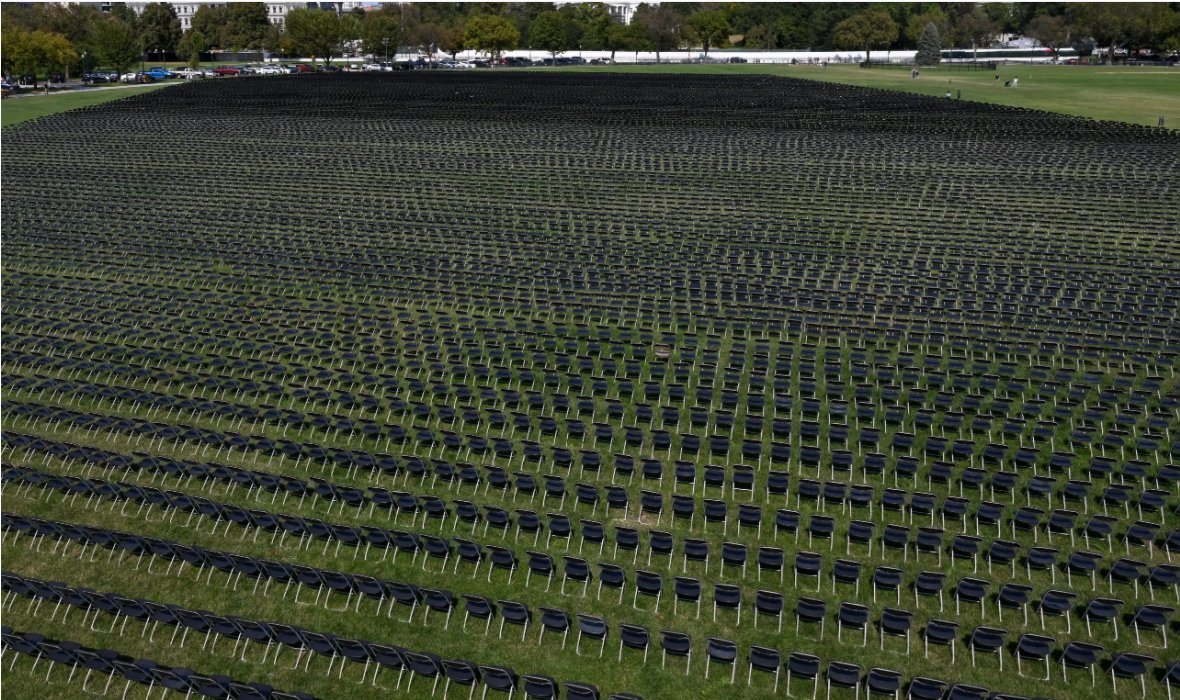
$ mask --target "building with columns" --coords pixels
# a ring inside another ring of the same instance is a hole
[[[355,1],[335,2],[265,2],[269,21],[273,24],[283,26],[286,16],[291,10],[313,8],[334,10],[339,13],[349,12],[355,7],[363,7],[365,3]],[[205,6],[223,7],[229,3],[223,2],[193,2],[179,1],[166,3],[173,7],[177,14],[182,30],[188,30],[192,25],[192,19],[200,7]],[[149,2],[128,2],[127,6],[137,14],[141,14]]]

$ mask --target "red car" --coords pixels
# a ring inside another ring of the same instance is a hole
[[[239,75],[242,71],[238,68],[225,66],[226,67],[220,67],[213,69],[213,73],[219,76],[234,75]]]

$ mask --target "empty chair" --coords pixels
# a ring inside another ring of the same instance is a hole
[[[465,594],[463,596],[465,603],[465,611],[462,629],[466,631],[467,623],[468,619],[473,617],[477,619],[485,619],[485,635],[490,628],[491,621],[495,614],[495,607],[490,598]]]
[[[479,666],[479,672],[480,680],[484,682],[484,693],[480,696],[480,700],[487,699],[487,691],[497,691],[511,695],[516,692],[517,682],[517,677],[511,668],[496,666]]]
[[[1066,633],[1070,635],[1072,626],[1070,613],[1077,598],[1076,593],[1054,590],[1048,590],[1043,595],[1038,607],[1042,630],[1045,630],[1045,614],[1060,616],[1066,621]]]
[[[828,666],[827,673],[827,697],[830,698],[832,687],[855,690],[858,698],[862,670],[860,666],[852,663],[836,661],[831,661]]]
[[[650,641],[650,636],[646,627],[623,623],[619,625],[620,635],[620,641],[617,659],[621,661],[624,648],[642,650],[643,654],[643,663],[646,664],[647,657]]]
[[[618,603],[621,604],[623,597],[626,581],[625,571],[617,565],[600,562],[598,580],[599,582],[596,594],[596,600],[600,598],[603,586],[617,588],[619,591],[619,599]]]
[[[524,674],[520,676],[520,686],[525,698],[532,698],[536,700],[555,700],[558,696],[558,686],[556,681],[552,677],[541,675],[532,675]]]
[[[674,615],[676,614],[679,601],[683,601],[696,604],[696,617],[699,618],[701,599],[701,586],[698,579],[687,577],[678,576],[674,578]]]
[[[774,687],[771,693],[777,693],[777,688],[783,663],[781,654],[777,649],[755,645],[751,645],[748,652],[748,670],[747,685],[751,686],[753,670],[757,670],[768,673],[772,673],[774,677]]]
[[[1143,645],[1140,636],[1140,629],[1151,631],[1157,630],[1161,633],[1162,643],[1158,648],[1167,649],[1167,638],[1166,633],[1167,627],[1175,611],[1174,608],[1152,604],[1145,604],[1136,610],[1130,622],[1135,632],[1136,644]]]
[[[781,632],[782,614],[784,607],[784,597],[782,593],[772,591],[758,590],[755,595],[754,604],[754,626],[757,627],[759,615],[768,615],[776,617],[777,623],[777,631]]]
[[[742,589],[737,586],[718,583],[714,585],[713,608],[713,621],[716,622],[718,608],[724,608],[736,610],[736,618],[735,625],[740,626],[742,601]]]
[[[578,636],[575,648],[575,653],[580,656],[580,644],[584,636],[601,641],[599,657],[601,657],[605,647],[608,630],[606,621],[601,617],[580,613],[576,615],[578,622]]]
[[[1016,646],[1015,653],[1018,666],[1018,674],[1023,676],[1022,667],[1022,660],[1027,658],[1044,662],[1045,669],[1045,676],[1043,680],[1049,680],[1050,676],[1049,658],[1056,645],[1056,640],[1052,637],[1030,633],[1025,633],[1019,638]]]
[[[565,648],[566,641],[570,627],[570,620],[568,614],[560,609],[542,606],[538,608],[541,612],[540,627],[537,645],[541,644],[547,631],[561,634],[561,649]]]
[[[818,599],[804,597],[800,597],[797,601],[796,608],[796,633],[799,632],[800,624],[804,622],[818,624],[820,629],[819,638],[822,642],[826,620],[826,601]]]
[[[763,546],[758,548],[757,563],[758,568],[757,570],[759,582],[761,579],[761,575],[763,571],[773,572],[777,571],[780,575],[780,584],[783,580],[785,557],[782,548]]]
[[[975,664],[976,650],[985,653],[995,653],[999,662],[1000,671],[1003,671],[1003,657],[1002,650],[1007,634],[1007,630],[983,626],[978,626],[972,632],[968,641],[971,652],[973,668]]]
[[[864,681],[866,693],[866,700],[874,695],[885,695],[896,699],[902,686],[904,677],[900,672],[874,667],[867,672]]]
[[[937,596],[939,603],[939,612],[944,610],[943,590],[945,586],[946,577],[945,573],[928,571],[920,571],[917,576],[914,583],[915,605],[919,604],[920,596]]]
[[[723,542],[722,546],[720,574],[724,577],[726,565],[740,567],[742,576],[744,579],[747,561],[747,547],[743,544],[728,542]]]
[[[576,682],[563,682],[562,686],[565,690],[567,700],[599,700],[600,696],[598,688],[591,684]]]
[[[819,554],[808,552],[797,552],[794,564],[794,584],[797,589],[798,585],[798,579],[800,575],[807,576],[815,576],[817,582],[816,591],[820,591],[823,560]]]
[[[950,648],[952,666],[955,661],[956,642],[958,635],[959,626],[957,622],[935,619],[929,619],[923,631],[924,649],[924,656],[929,659],[929,648],[930,644],[946,645]]]
[[[1069,667],[1085,669],[1089,670],[1091,678],[1091,685],[1094,686],[1096,682],[1095,668],[1105,651],[1103,647],[1096,644],[1078,641],[1071,641],[1065,645],[1062,652],[1061,661],[1063,681],[1068,684],[1069,680],[1067,671]]]
[[[800,652],[791,652],[788,656],[786,664],[787,673],[786,694],[791,697],[791,683],[794,677],[813,681],[813,690],[812,697],[814,698],[818,689],[818,677],[821,671],[821,659],[817,656]]]
[[[571,580],[583,583],[581,596],[585,596],[591,576],[589,563],[580,558],[569,556],[563,556],[564,567],[562,584],[560,592],[565,596],[565,591],[566,583]]]
[[[736,671],[736,660],[738,653],[737,645],[732,641],[709,637],[706,646],[706,669],[705,678],[708,678],[712,662],[731,666],[731,673],[730,684],[734,682]]]
[[[666,630],[661,630],[662,639],[661,643],[662,649],[661,668],[665,668],[667,655],[682,656],[686,658],[686,662],[685,675],[688,675],[691,665],[691,640],[689,636],[683,633]]]
[[[942,700],[948,689],[948,684],[944,681],[919,676],[912,679],[907,694],[907,700]]]
[[[464,660],[449,660],[443,659],[442,666],[446,681],[444,685],[444,698],[446,697],[451,683],[470,687],[469,698],[473,695],[475,687],[479,680],[479,669],[473,662]]]
[[[659,604],[662,593],[662,585],[663,581],[660,575],[649,571],[637,570],[635,573],[635,590],[633,594],[633,607],[639,609],[637,601],[639,596],[643,595],[655,598],[655,604],[653,612],[658,612]]]
[[[904,637],[906,645],[906,655],[910,653],[910,634],[913,622],[913,612],[894,608],[885,608],[879,621],[880,650],[884,651],[884,640],[887,635]]]
[[[498,635],[501,639],[505,624],[513,624],[522,626],[522,630],[521,641],[524,641],[531,618],[531,612],[527,606],[519,602],[503,600],[497,601],[501,620]]]
[[[1138,678],[1141,688],[1141,696],[1146,698],[1146,685],[1145,678],[1155,664],[1155,658],[1147,655],[1126,652],[1112,653],[1110,670],[1113,690],[1116,697],[1118,693],[1117,678]]]
[[[842,629],[846,627],[862,632],[862,647],[867,644],[867,633],[870,613],[866,606],[859,604],[845,601],[840,604],[837,615],[838,641],[842,641],[841,636]]]
[[[542,551],[530,551],[524,552],[529,558],[529,569],[526,571],[524,579],[525,588],[529,587],[529,581],[533,574],[545,577],[545,590],[548,591],[550,586],[553,582],[553,558]]]
[[[1122,600],[1098,597],[1090,600],[1083,612],[1083,617],[1086,622],[1088,636],[1094,637],[1091,627],[1091,621],[1096,621],[1102,623],[1109,622],[1114,635],[1114,640],[1118,641],[1118,628],[1117,619],[1124,604]]]

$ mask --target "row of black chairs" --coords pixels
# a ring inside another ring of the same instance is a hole
[[[184,667],[169,667],[149,659],[129,657],[111,649],[92,649],[70,640],[55,640],[35,632],[18,632],[5,625],[0,633],[0,655],[11,653],[13,657],[7,671],[12,674],[19,655],[32,656],[34,660],[28,672],[33,674],[42,660],[48,661],[44,682],[48,682],[55,666],[70,666],[70,673],[65,683],[70,684],[80,668],[87,670],[79,690],[83,693],[106,695],[112,682],[119,678],[126,680],[121,698],[125,698],[134,684],[146,685],[149,697],[155,687],[201,697],[241,700],[314,700],[314,696],[303,692],[281,691],[263,683],[239,681],[221,674],[203,674]],[[100,691],[89,688],[91,676],[108,676]]]
[[[99,592],[5,572],[2,579],[5,591],[30,599],[30,609],[37,608],[45,601],[56,603],[53,616],[62,604],[95,612],[89,628],[93,630],[101,613],[107,613],[114,618],[107,633],[113,633],[118,624],[120,637],[129,620],[141,621],[150,642],[161,625],[174,628],[168,645],[177,644],[177,634],[181,634],[177,648],[183,648],[190,632],[198,635],[204,633],[201,649],[215,652],[218,638],[234,639],[231,656],[244,662],[250,644],[266,644],[259,662],[277,664],[280,653],[286,648],[296,650],[296,657],[291,669],[309,670],[312,658],[320,656],[329,658],[324,676],[342,678],[348,662],[364,664],[358,682],[375,686],[382,670],[399,673],[394,689],[399,689],[404,675],[410,671],[409,690],[416,676],[433,681],[432,694],[440,681],[446,681],[446,689],[453,683],[471,688],[481,683],[488,689],[510,692],[521,690],[528,697],[543,700],[558,697],[558,684],[550,676],[517,675],[511,668],[481,665],[465,660],[448,660],[429,652],[415,652],[402,647],[322,633],[284,624],[216,614],[153,601]],[[564,684],[569,698],[598,700],[598,688],[587,684],[570,682]],[[623,693],[615,698],[635,698]]]

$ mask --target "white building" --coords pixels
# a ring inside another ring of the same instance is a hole
[[[269,21],[273,24],[283,26],[286,16],[291,10],[312,8],[325,9],[333,9],[339,13],[349,12],[355,7],[363,7],[365,3],[357,1],[335,2],[305,2],[265,2]],[[167,2],[176,11],[182,30],[189,30],[192,25],[192,18],[201,6],[224,7],[229,3],[223,2],[180,2]],[[143,12],[149,2],[130,2],[126,5],[138,15]]]
[[[638,2],[606,2],[603,3],[614,19],[625,25],[629,25],[639,5],[644,3]],[[585,0],[566,0],[553,3],[556,5],[577,4]],[[658,5],[658,2],[649,2],[650,5]]]

